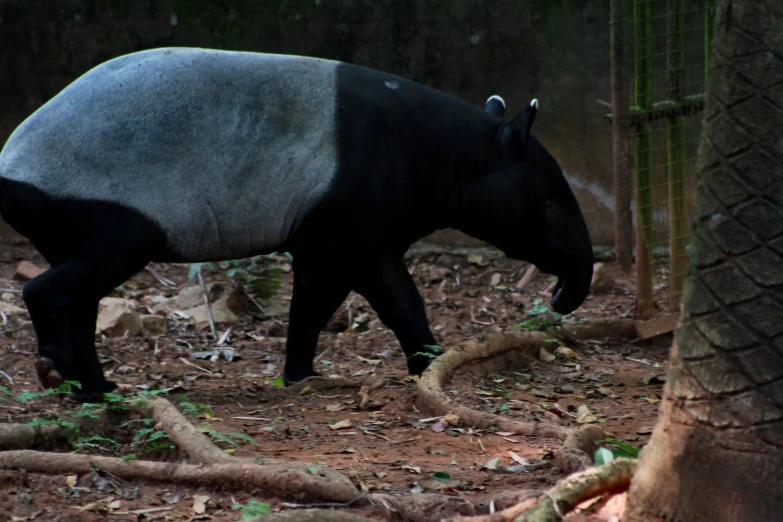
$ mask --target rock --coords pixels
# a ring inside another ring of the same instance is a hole
[[[204,295],[200,285],[196,285],[186,286],[180,291],[176,297],[168,301],[168,306],[175,310],[187,310],[204,304]],[[214,303],[226,293],[226,287],[219,283],[205,283],[210,303]]]
[[[145,314],[140,316],[144,333],[149,336],[154,337],[160,336],[166,334],[168,330],[167,320],[164,316],[153,314]]]
[[[0,310],[4,313],[9,315],[27,313],[26,309],[5,301],[0,301]]]
[[[614,279],[610,271],[609,266],[601,262],[599,262],[594,264],[593,271],[593,276],[590,289],[591,293],[596,294],[600,294],[610,292],[614,287]]]
[[[97,324],[97,332],[109,337],[116,337],[123,336],[127,333],[128,336],[139,336],[143,331],[143,324],[140,316],[133,309],[132,303],[126,299],[110,297],[104,297],[99,304],[99,310]]]
[[[30,280],[45,272],[46,269],[39,267],[31,262],[24,260],[17,265],[16,271],[14,275],[14,279],[19,280],[25,281]]]
[[[230,295],[223,297],[212,303],[210,307],[213,317],[216,326],[229,326],[238,323],[238,316],[230,309],[229,304]],[[180,312],[185,316],[193,319],[197,330],[204,330],[209,328],[209,320],[205,303]]]

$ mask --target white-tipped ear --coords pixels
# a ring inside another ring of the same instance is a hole
[[[531,108],[538,110],[539,105],[537,99],[533,99],[530,104]]]
[[[505,113],[505,102],[500,96],[496,95],[492,95],[486,100],[484,108],[485,111],[494,116],[502,118]]]
[[[494,100],[498,102],[502,105],[503,109],[506,106],[504,100],[498,95],[491,95],[487,100],[485,104],[490,102],[490,101]]]

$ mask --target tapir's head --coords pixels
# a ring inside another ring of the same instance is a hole
[[[588,294],[593,272],[593,255],[591,239],[579,205],[558,163],[530,132],[538,109],[538,103],[535,99],[519,114],[510,121],[504,123],[505,103],[497,95],[487,99],[484,109],[497,120],[496,131],[488,153],[490,164],[485,174],[473,179],[461,188],[461,198],[471,211],[460,220],[464,231],[480,239],[484,239],[504,251],[508,257],[533,262],[541,271],[558,276],[558,281],[551,299],[551,305],[556,312],[563,314],[571,313],[582,304]]]

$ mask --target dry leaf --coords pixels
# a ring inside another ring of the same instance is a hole
[[[75,487],[77,483],[78,479],[78,475],[70,475],[66,476],[66,485],[71,488]]]
[[[107,508],[111,510],[115,510],[120,508],[121,506],[121,499],[117,499],[107,504]]]
[[[206,504],[209,500],[209,496],[203,495],[193,495],[193,502],[192,511],[196,514],[204,514],[206,510]]]
[[[548,351],[547,351],[545,347],[541,347],[539,351],[539,355],[538,356],[539,360],[543,361],[544,362],[551,362],[556,360],[556,357]]]
[[[336,430],[353,427],[350,420],[343,420],[329,425],[329,426],[332,430]]]
[[[589,409],[586,405],[580,405],[577,410],[577,414],[576,421],[581,424],[589,423],[593,422],[597,422],[597,418]]]
[[[582,358],[576,352],[569,348],[565,346],[561,345],[555,350],[555,355],[565,359],[576,360],[581,360]]]
[[[491,278],[490,285],[492,287],[498,286],[501,281],[501,277],[502,277],[500,273],[494,273]]]
[[[476,254],[469,254],[467,257],[467,262],[475,264],[481,267],[486,266],[488,263],[484,258],[482,255]]]
[[[491,460],[482,467],[493,471],[498,469],[500,462],[500,458],[496,458]]]
[[[455,426],[458,426],[460,423],[460,418],[459,416],[451,412],[447,414],[442,418],[442,422]]]
[[[437,432],[439,433],[444,431],[445,429],[444,423],[441,421],[440,421],[433,423],[431,426],[432,431]]]
[[[338,403],[334,403],[330,404],[327,404],[325,408],[327,410],[325,411],[334,412],[340,411],[343,407]]]
[[[513,460],[520,464],[525,465],[529,464],[526,460],[514,452],[509,450],[509,454]]]
[[[402,465],[402,469],[410,471],[414,473],[420,474],[422,469],[418,466],[413,466],[405,464],[406,465]]]

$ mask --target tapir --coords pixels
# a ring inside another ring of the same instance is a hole
[[[453,228],[498,247],[510,258],[526,261],[559,278],[550,301],[553,310],[566,315],[581,305],[588,294],[594,265],[591,239],[581,209],[557,161],[530,132],[540,105],[534,100],[507,122],[503,98],[494,94],[480,107],[430,87],[368,67],[313,57],[193,48],[158,48],[112,58],[84,73],[34,112],[14,130],[0,153],[0,215],[32,244],[52,267],[27,283],[22,292],[37,337],[36,371],[44,388],[70,380],[78,382],[77,401],[94,401],[117,386],[106,378],[96,353],[95,330],[99,300],[151,262],[185,263],[239,259],[280,250],[292,254],[293,286],[283,377],[287,385],[317,374],[312,366],[321,329],[352,290],[363,296],[400,343],[410,374],[422,374],[437,353],[421,296],[402,258],[411,244],[438,229]]]

